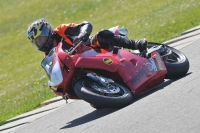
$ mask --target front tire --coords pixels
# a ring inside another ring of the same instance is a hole
[[[166,46],[168,50],[169,49],[173,52],[169,55],[167,55],[167,57],[164,61],[165,65],[167,69],[167,73],[165,77],[167,79],[177,79],[182,77],[188,72],[189,68],[189,62],[187,58],[183,53],[176,49],[172,47],[168,46]],[[148,48],[149,48],[156,45],[161,45],[163,44],[149,42],[148,44]]]
[[[101,108],[120,108],[125,106],[131,103],[132,99],[132,93],[125,87],[117,83],[115,83],[108,85],[110,87],[106,87],[102,85],[98,82],[93,80],[88,77],[83,77],[76,82],[74,88],[76,94],[82,99],[94,106],[94,108],[98,109]]]

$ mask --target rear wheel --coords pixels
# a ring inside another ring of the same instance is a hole
[[[98,82],[93,80],[88,77],[83,77],[76,82],[74,88],[76,94],[82,99],[91,104],[94,108],[98,109],[103,108],[120,108],[125,106],[131,103],[132,99],[132,93],[125,87],[117,83],[108,84],[105,86],[104,86]]]
[[[169,46],[166,46],[166,48],[172,51],[172,53],[168,55],[164,58],[164,62],[166,66],[168,72],[167,73],[165,77],[167,79],[175,79],[179,78],[183,76],[188,72],[189,68],[189,62],[187,58],[183,53],[176,49]],[[149,42],[148,44],[148,48],[153,47],[151,46],[161,45],[163,44]]]

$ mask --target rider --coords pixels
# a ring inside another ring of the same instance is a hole
[[[55,48],[59,42],[63,39],[63,49],[68,49],[72,47],[74,42],[82,41],[86,43],[83,44],[93,47],[110,48],[114,46],[118,46],[135,50],[137,49],[141,51],[145,50],[147,46],[147,42],[146,39],[140,40],[129,40],[126,36],[120,35],[114,35],[114,33],[109,30],[103,30],[99,32],[95,35],[90,37],[91,31],[92,33],[92,25],[90,22],[84,21],[82,23],[78,24],[72,23],[59,25],[54,31],[50,23],[43,18],[42,18],[33,22],[28,28],[27,32],[27,36],[28,38],[37,49],[43,52],[44,52],[46,56],[54,46]]]

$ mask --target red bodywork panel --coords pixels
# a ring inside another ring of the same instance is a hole
[[[138,94],[143,92],[163,82],[165,77],[165,75],[167,72],[166,68],[160,56],[156,51],[151,54],[151,58],[148,59],[138,56],[127,51],[122,49],[118,50],[117,54],[113,54],[113,51],[109,50],[100,49],[96,50],[90,48],[86,46],[82,46],[78,52],[74,55],[69,55],[65,52],[61,51],[57,54],[60,60],[63,67],[64,65],[68,66],[69,71],[64,71],[63,69],[63,74],[64,80],[58,87],[62,88],[66,88],[66,93],[68,90],[68,88],[76,68],[85,68],[100,69],[104,70],[115,73],[114,72],[118,73],[133,93]],[[58,47],[60,46],[59,44]]]

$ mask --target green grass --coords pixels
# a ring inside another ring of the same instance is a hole
[[[140,39],[146,37],[148,41],[159,42],[165,41],[180,35],[184,31],[196,26],[200,24],[200,0],[167,0],[163,1],[159,0],[98,0],[58,0],[60,1],[38,0],[31,1],[27,0],[0,0],[0,81],[0,125],[4,123],[7,120],[15,116],[33,109],[39,107],[41,102],[55,96],[47,87],[47,76],[40,66],[40,62],[43,58],[43,54],[35,49],[28,40],[26,36],[26,32],[28,25],[38,18],[46,18],[55,27],[62,23],[71,23],[69,22],[79,23],[85,20],[90,21],[93,25],[93,34],[102,29],[110,28],[110,27],[118,25],[126,27],[129,31],[128,36],[133,39]]]

